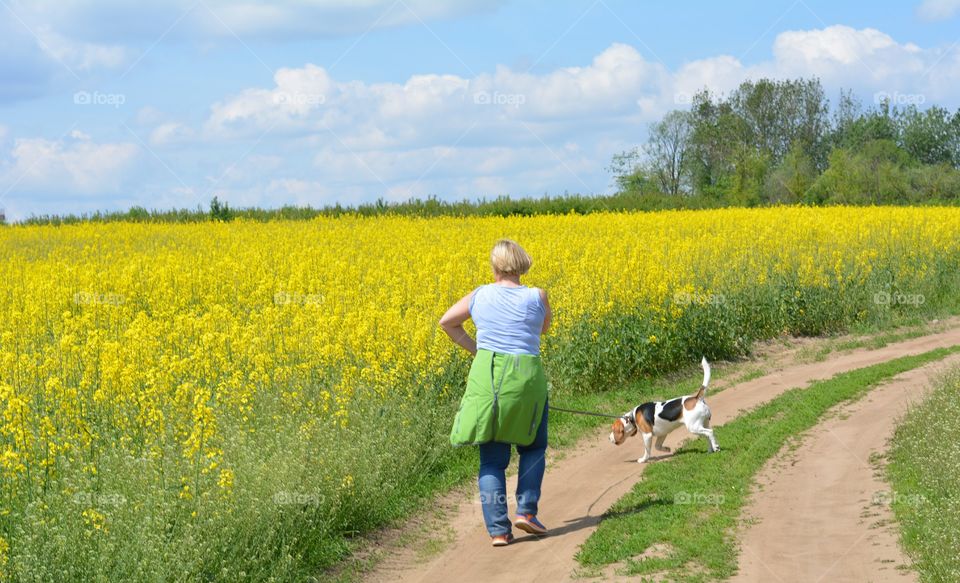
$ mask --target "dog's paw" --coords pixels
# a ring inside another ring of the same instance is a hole
[[[712,449],[708,452],[710,453],[716,453],[720,451],[720,447],[716,447],[718,448]]]
[[[647,462],[649,458],[647,457],[637,458],[637,463],[638,463],[642,464]]]
[[[658,449],[658,451],[670,453],[672,451],[671,448],[665,446],[663,447],[656,448]]]

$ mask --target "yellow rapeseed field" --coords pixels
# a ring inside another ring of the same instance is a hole
[[[379,495],[400,490],[407,475],[383,459],[409,465],[443,447],[442,424],[392,451],[395,430],[418,436],[418,414],[403,403],[444,409],[462,391],[466,359],[435,325],[451,302],[491,279],[487,256],[494,241],[504,236],[520,241],[535,259],[526,283],[549,289],[557,326],[544,341],[544,356],[555,390],[599,390],[607,380],[666,370],[701,352],[721,358],[745,352],[752,341],[785,333],[815,333],[956,305],[955,277],[960,260],[960,210],[944,208],[778,208],[771,209],[491,218],[323,218],[306,222],[170,224],[95,224],[2,228],[0,236],[0,574],[20,580],[128,576],[151,578],[231,578],[258,568],[292,579],[339,555],[338,536],[358,530],[356,515],[375,516]],[[315,548],[297,537],[319,538],[325,546]]]

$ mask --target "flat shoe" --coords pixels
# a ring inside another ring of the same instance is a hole
[[[543,535],[547,534],[547,528],[537,519],[535,515],[529,514],[518,514],[513,524],[517,528],[531,534],[538,535]]]

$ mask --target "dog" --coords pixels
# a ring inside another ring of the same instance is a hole
[[[666,401],[647,402],[639,405],[614,421],[609,440],[616,445],[620,445],[629,437],[638,433],[642,436],[645,449],[643,456],[636,461],[643,464],[649,459],[651,452],[651,443],[656,436],[655,446],[658,451],[671,452],[670,448],[664,447],[663,442],[668,434],[683,424],[691,434],[705,436],[709,441],[709,450],[712,454],[720,449],[710,425],[711,412],[706,403],[705,398],[710,377],[710,365],[704,357],[701,363],[704,373],[703,382],[698,392],[693,395],[679,397]]]

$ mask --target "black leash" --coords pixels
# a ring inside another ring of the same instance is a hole
[[[549,405],[549,411],[557,411],[570,413],[590,416],[594,416],[607,418],[618,419],[623,417],[620,415],[616,415],[594,412],[585,411],[570,409],[563,408]]]

